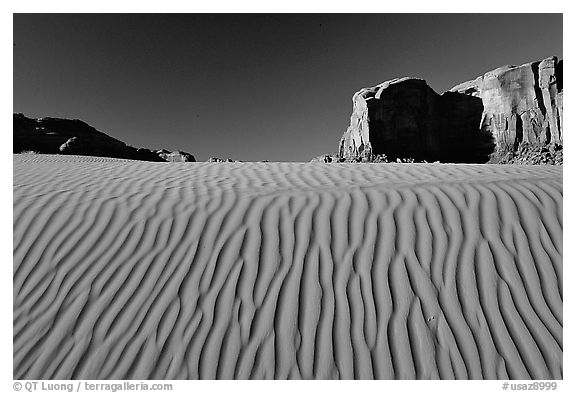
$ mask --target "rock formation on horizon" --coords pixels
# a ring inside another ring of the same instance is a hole
[[[224,159],[217,157],[210,157],[207,161],[207,162],[214,163],[227,163],[238,162],[242,162],[242,161],[229,158],[228,159]]]
[[[156,151],[157,154],[166,161],[171,162],[196,162],[195,158],[192,154],[185,152],[181,151],[177,151],[171,152],[165,149],[161,149]]]
[[[159,162],[195,162],[194,156],[184,152],[170,152],[166,150],[155,151],[143,148],[136,148],[128,145],[108,135],[97,130],[81,120],[62,119],[48,117],[36,119],[29,118],[20,113],[13,113],[13,153],[20,153],[26,151],[49,154],[62,154],[96,156]]]
[[[554,56],[541,61],[529,63],[519,66],[503,66],[471,81],[460,84],[439,96],[424,80],[416,78],[397,78],[370,88],[364,88],[353,95],[353,109],[349,127],[340,140],[338,155],[345,160],[354,159],[358,160],[375,155],[384,155],[392,159],[409,157],[418,160],[454,162],[484,163],[509,151],[517,150],[520,144],[562,145],[563,104],[562,63]]]

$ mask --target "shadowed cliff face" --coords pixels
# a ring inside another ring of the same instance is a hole
[[[417,158],[424,158],[426,152],[438,152],[440,147],[438,143],[438,117],[434,115],[438,110],[440,104],[438,95],[426,85],[425,81],[418,79],[407,79],[391,84],[387,87],[381,86],[373,97],[367,98],[368,110],[369,134],[373,154],[386,154],[391,157],[407,156]]]
[[[339,154],[345,158],[373,154],[383,154],[392,159],[410,157],[418,160],[460,162],[486,162],[493,146],[488,138],[481,140],[483,135],[477,132],[483,112],[482,99],[464,94],[451,92],[440,95],[433,91],[424,80],[413,78],[402,78],[386,82],[373,88],[362,90],[353,96],[354,107],[350,126],[340,142]]]
[[[562,62],[553,57],[541,61],[518,66],[503,66],[472,81],[463,83],[440,95],[433,91],[424,80],[413,78],[403,78],[391,80],[371,88],[364,88],[353,96],[353,110],[350,125],[340,141],[339,154],[343,158],[364,157],[373,154],[384,154],[392,159],[409,157],[419,160],[450,162],[479,163],[488,162],[493,155],[516,149],[521,143],[536,144],[562,144],[563,93],[562,88]]]
[[[491,133],[484,130],[478,130],[484,107],[481,99],[475,96],[452,92],[445,92],[440,98],[440,129],[438,134],[439,144],[438,160],[442,162],[471,163],[484,163],[488,161],[495,147],[494,139]]]

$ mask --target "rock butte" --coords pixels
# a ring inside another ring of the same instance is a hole
[[[554,56],[546,59],[518,66],[503,66],[472,80],[458,85],[440,95],[430,88],[424,80],[410,77],[394,79],[370,88],[364,88],[353,95],[353,109],[349,127],[340,140],[338,154],[343,158],[361,157],[377,154],[384,154],[392,158],[412,157],[418,159],[451,162],[487,162],[492,155],[515,149],[522,143],[535,144],[563,144],[563,87],[562,78],[563,62]]]

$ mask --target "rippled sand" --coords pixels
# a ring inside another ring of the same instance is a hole
[[[208,163],[154,163],[87,157],[32,155],[14,155],[13,375],[15,379],[101,379],[326,378],[562,379],[562,167],[416,164]]]

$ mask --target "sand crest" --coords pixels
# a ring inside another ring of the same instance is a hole
[[[152,163],[91,157],[14,155],[13,375],[15,379],[230,379],[234,378],[451,379],[562,379],[562,167],[413,164],[208,163]]]

